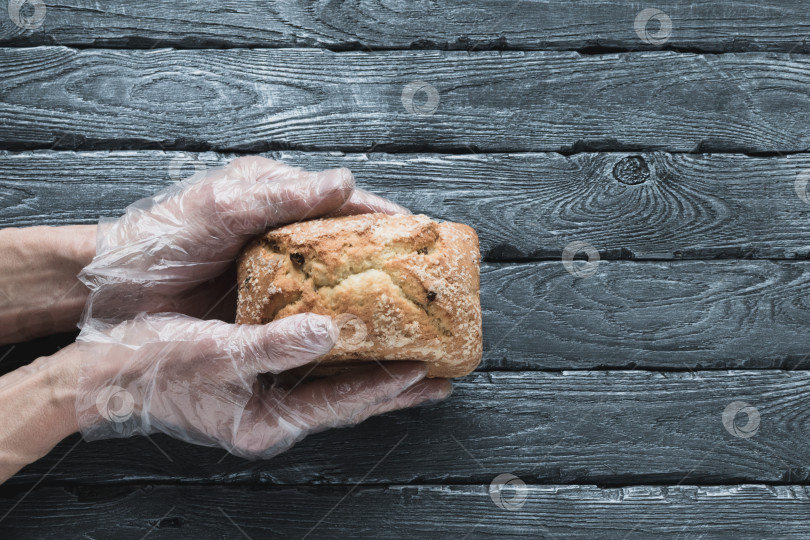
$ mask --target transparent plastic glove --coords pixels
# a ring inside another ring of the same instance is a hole
[[[230,293],[234,297],[235,274],[223,274],[232,266],[235,257],[250,238],[270,227],[331,214],[340,215],[369,212],[409,213],[407,209],[377,196],[354,188],[354,176],[346,169],[333,169],[320,172],[311,172],[257,156],[237,158],[224,168],[197,174],[155,195],[130,205],[121,218],[100,220],[97,238],[97,252],[93,261],[78,276],[91,291],[80,326],[91,320],[120,322],[141,312],[178,312],[200,317],[207,316],[216,303],[233,308],[236,303],[222,299]]]
[[[130,206],[122,217],[99,224],[96,258],[78,275],[90,290],[78,340],[78,389],[76,409],[80,430],[87,440],[162,432],[196,444],[219,446],[247,458],[271,457],[313,431],[359,422],[367,416],[446,397],[451,390],[449,381],[422,380],[426,368],[411,361],[375,366],[363,372],[310,381],[288,388],[281,379],[258,378],[259,373],[278,373],[310,363],[331,349],[340,332],[330,318],[306,313],[261,326],[239,326],[216,320],[203,321],[217,304],[235,306],[235,277],[227,272],[241,248],[254,235],[272,226],[320,216],[369,212],[403,213],[408,211],[375,195],[355,190],[352,176],[345,168],[311,173],[263,158],[239,158],[224,168],[201,174]]]
[[[450,381],[425,378],[426,366],[415,362],[395,362],[372,367],[362,372],[306,381],[288,387],[276,381],[261,385],[258,373],[279,373],[311,362],[331,349],[339,337],[338,329],[329,317],[302,313],[265,325],[233,325],[219,321],[203,321],[180,315],[141,315],[129,321],[106,328],[83,332],[79,345],[80,361],[77,413],[79,428],[86,440],[92,440],[162,432],[182,440],[208,446],[220,446],[234,454],[250,459],[271,457],[285,450],[310,433],[330,428],[356,424],[369,416],[446,397],[450,392]]]

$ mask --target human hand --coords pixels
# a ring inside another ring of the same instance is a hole
[[[329,428],[355,424],[372,415],[447,397],[452,389],[449,380],[424,378],[427,366],[416,362],[392,362],[357,372],[287,385],[275,381],[265,385],[256,378],[259,373],[277,374],[309,363],[332,348],[340,334],[330,317],[312,314],[295,315],[266,325],[234,325],[215,320],[203,321],[176,314],[143,315],[103,330],[84,331],[79,341],[60,356],[60,379],[74,382],[77,427],[87,441],[160,432],[196,444],[222,447],[232,453],[248,459],[268,458],[285,450],[309,434]]]
[[[354,189],[352,174],[342,168],[314,174],[261,158],[240,158],[225,168],[199,177],[130,206],[122,218],[99,225],[97,256],[79,275],[91,291],[78,340],[76,416],[79,428],[86,440],[162,432],[196,444],[216,445],[247,458],[271,457],[314,431],[357,423],[369,416],[446,397],[452,388],[448,380],[424,380],[426,367],[416,362],[397,362],[343,375],[285,386],[279,378],[262,385],[259,373],[279,373],[311,363],[333,348],[341,333],[330,318],[312,314],[293,316],[265,325],[250,326],[193,318],[213,297],[211,281],[228,268],[246,241],[268,227],[329,214],[347,214],[372,211],[408,212],[387,200]]]
[[[216,305],[225,307],[214,314],[223,319],[232,320],[235,301],[225,300],[229,295],[234,297],[235,274],[224,274],[244,244],[253,236],[270,227],[331,214],[343,215],[368,212],[409,213],[406,209],[382,198],[355,188],[352,174],[346,169],[332,169],[320,172],[310,172],[261,157],[249,156],[236,159],[223,168],[196,175],[155,195],[132,204],[121,218],[102,221],[99,225],[95,258],[78,276],[91,291],[81,325],[89,319],[123,321],[141,312],[177,312],[205,318]]]

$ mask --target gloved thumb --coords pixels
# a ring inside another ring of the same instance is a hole
[[[263,372],[278,373],[308,364],[330,351],[339,340],[340,329],[330,317],[311,313],[303,313],[284,318],[264,325],[233,325],[235,329],[228,346],[237,350],[240,373],[248,377]]]

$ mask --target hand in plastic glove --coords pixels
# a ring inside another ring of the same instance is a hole
[[[91,291],[81,325],[91,318],[120,322],[140,312],[178,312],[204,318],[216,304],[227,308],[214,314],[226,320],[232,320],[235,302],[222,299],[229,292],[234,295],[235,273],[222,275],[232,264],[234,258],[250,238],[270,227],[331,214],[343,215],[368,212],[409,213],[406,209],[382,198],[355,188],[352,174],[346,169],[333,169],[320,172],[310,172],[261,157],[251,156],[236,159],[225,167],[196,175],[154,196],[132,204],[121,218],[101,221],[98,232],[96,257],[78,276]]]
[[[444,398],[451,392],[450,381],[439,379],[424,379],[427,367],[417,362],[395,362],[369,368],[362,372],[308,381],[289,389],[277,384],[264,386],[257,381],[257,373],[279,373],[308,363],[332,349],[340,332],[329,317],[303,313],[265,325],[233,325],[218,321],[203,321],[180,315],[144,315],[102,331],[82,332],[87,341],[79,342],[78,366],[80,373],[76,405],[79,429],[87,440],[162,432],[196,444],[224,447],[233,454],[248,458],[267,458],[284,451],[309,433],[357,423],[372,415]]]
[[[426,367],[410,362],[400,362],[286,388],[278,380],[262,387],[256,375],[265,372],[277,373],[312,362],[332,348],[340,333],[330,318],[308,313],[260,326],[237,326],[218,321],[203,321],[185,315],[206,316],[215,297],[210,281],[225,272],[245,242],[268,227],[334,213],[345,214],[373,211],[408,212],[390,202],[354,189],[352,175],[343,168],[313,174],[262,158],[241,158],[220,170],[193,178],[154,197],[133,203],[122,218],[99,225],[96,257],[79,275],[91,291],[82,321],[75,364],[79,380],[76,407],[78,426],[87,440],[160,431],[197,444],[220,445],[243,457],[268,457],[282,451],[311,432],[361,421],[370,415],[445,397],[450,393],[449,381],[422,381]],[[226,275],[225,283],[233,289],[236,278]]]

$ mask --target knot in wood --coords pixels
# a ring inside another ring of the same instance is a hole
[[[614,177],[620,182],[629,185],[636,185],[644,182],[650,177],[650,171],[646,162],[642,156],[628,156],[623,158],[614,165],[613,172]]]

